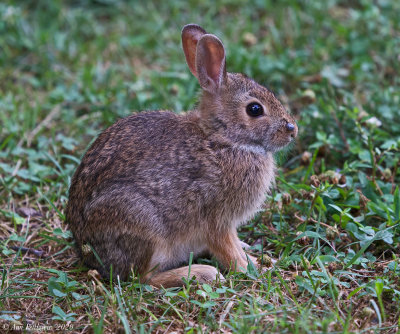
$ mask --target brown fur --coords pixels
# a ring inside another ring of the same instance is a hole
[[[190,69],[196,75],[203,90],[198,109],[186,114],[179,115],[166,111],[155,111],[136,114],[120,120],[104,131],[87,151],[72,179],[66,216],[76,241],[79,254],[87,265],[98,270],[106,278],[111,269],[123,279],[127,279],[132,271],[155,286],[181,286],[181,277],[188,277],[188,267],[178,267],[188,262],[191,251],[195,257],[208,253],[215,256],[223,268],[246,270],[247,260],[236,233],[236,228],[254,215],[259,209],[274,178],[274,163],[272,154],[289,143],[297,135],[297,127],[289,132],[287,123],[296,124],[272,93],[244,75],[225,72],[225,51],[219,39],[195,25],[187,25],[182,34],[185,55]],[[204,282],[215,279],[217,272],[214,267],[193,264],[191,275]],[[252,102],[257,102],[264,106],[265,115],[251,118],[246,112],[246,106]]]

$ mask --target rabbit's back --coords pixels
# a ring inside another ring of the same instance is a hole
[[[72,227],[79,221],[84,224],[86,219],[82,214],[88,215],[91,208],[112,201],[117,197],[121,199],[122,194],[130,196],[135,193],[139,194],[149,202],[159,211],[163,208],[164,218],[168,218],[168,211],[183,211],[175,209],[184,204],[179,202],[177,197],[186,197],[186,201],[197,201],[200,194],[204,194],[206,190],[201,188],[205,185],[204,176],[212,177],[208,170],[213,170],[213,162],[205,145],[204,133],[192,122],[182,121],[183,116],[164,111],[139,113],[120,120],[103,132],[92,145],[83,158],[81,164],[73,177],[70,190],[70,199],[66,213],[71,217],[70,222]],[[82,217],[73,217],[80,213]]]

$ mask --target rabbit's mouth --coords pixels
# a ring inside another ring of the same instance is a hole
[[[274,136],[268,143],[268,149],[269,151],[274,153],[282,149],[290,144],[294,141],[294,136],[289,135],[285,136],[279,135],[278,136]]]
[[[282,149],[290,144],[294,141],[292,137],[288,137],[290,138],[277,140],[273,143],[274,148],[275,148],[274,152],[276,152]]]

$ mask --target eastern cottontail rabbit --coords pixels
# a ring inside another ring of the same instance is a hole
[[[112,273],[126,280],[133,271],[146,283],[166,287],[182,285],[181,278],[189,276],[189,266],[178,267],[189,262],[190,251],[196,257],[202,254],[213,254],[222,267],[246,271],[247,259],[237,235],[236,228],[254,215],[261,207],[274,178],[274,164],[273,153],[287,145],[297,134],[297,126],[273,93],[242,74],[225,72],[225,48],[218,38],[195,24],[184,26],[182,33],[183,50],[190,70],[200,83],[202,94],[197,110],[181,115],[166,111],[143,112],[119,120],[100,135],[86,153],[72,179],[66,217],[77,243],[78,250],[87,265],[98,270],[102,276],[108,277],[112,266]],[[216,268],[206,265],[191,265],[190,274],[202,282],[214,280],[218,274]]]

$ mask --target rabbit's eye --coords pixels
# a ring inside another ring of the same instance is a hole
[[[264,112],[263,108],[259,103],[255,102],[254,102],[247,105],[246,110],[247,114],[252,117],[256,117],[261,116]]]

